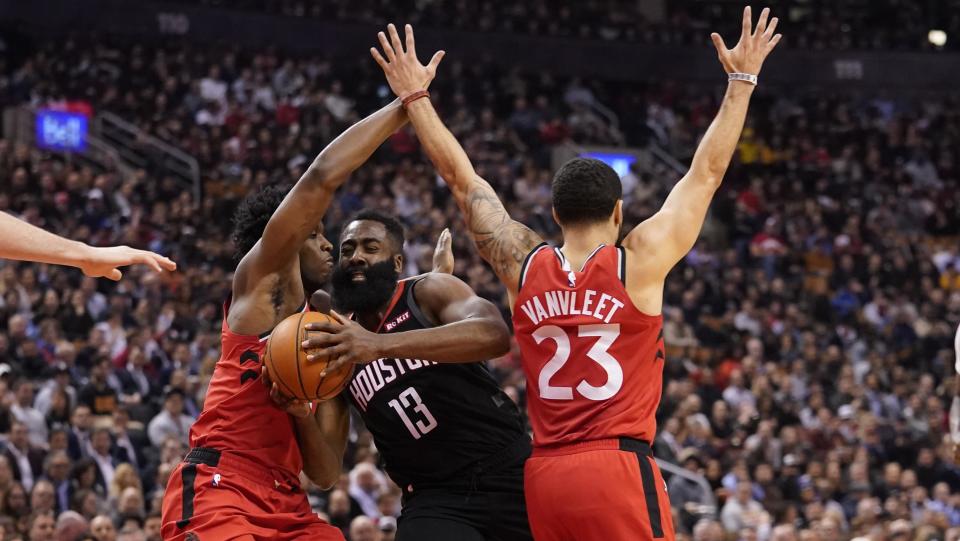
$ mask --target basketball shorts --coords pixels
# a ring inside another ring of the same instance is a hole
[[[658,539],[673,541],[675,537],[666,486],[648,444],[639,440],[620,438],[583,442],[547,448],[535,448],[525,467],[525,489],[528,513],[534,537],[537,541],[643,541]]]
[[[212,449],[193,449],[172,473],[163,499],[162,512],[162,536],[164,540],[189,541],[304,541],[308,540],[331,541],[345,541],[340,530],[324,522],[312,511],[305,493],[299,488],[299,481],[269,470],[248,460]]]
[[[524,496],[523,481],[523,465],[531,451],[529,439],[525,436],[492,456],[478,462],[448,482],[411,485],[403,487],[402,513],[399,520],[396,541],[532,541]]]

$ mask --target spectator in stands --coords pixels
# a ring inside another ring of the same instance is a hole
[[[99,515],[94,517],[90,524],[90,532],[97,541],[116,541],[117,535],[116,529],[110,518],[104,515]]]
[[[370,517],[366,516],[358,516],[350,523],[349,536],[350,541],[381,541],[382,535],[378,527]]]
[[[741,481],[737,486],[734,496],[728,499],[721,512],[721,518],[725,531],[730,534],[739,534],[744,528],[759,529],[770,526],[769,519],[761,504],[754,499],[752,495],[753,485],[748,481]]]
[[[56,541],[73,541],[77,539],[88,530],[89,524],[87,520],[77,512],[71,510],[67,510],[60,513],[57,518],[55,526],[55,536]]]
[[[111,415],[118,405],[118,392],[108,384],[107,378],[112,372],[112,363],[108,357],[99,357],[94,363],[91,369],[89,381],[78,393],[78,402],[88,407],[93,415],[102,416]]]
[[[117,461],[121,463],[125,462],[131,464],[134,470],[139,473],[141,466],[145,465],[145,458],[143,452],[149,443],[142,430],[130,431],[130,416],[126,407],[120,405],[114,413],[113,418],[113,425],[114,455]]]
[[[35,510],[29,521],[29,531],[28,535],[30,541],[54,541],[55,527],[55,517],[53,511],[47,510]]]
[[[65,451],[59,450],[57,451],[51,451],[46,457],[44,469],[44,479],[50,482],[54,491],[56,503],[56,509],[61,512],[70,508],[70,494],[71,488],[69,476],[71,463],[69,458]]]
[[[31,443],[38,448],[46,446],[48,438],[48,427],[43,413],[33,407],[34,392],[32,382],[22,379],[14,383],[15,403],[9,408],[14,417],[27,426]]]
[[[183,391],[177,388],[170,388],[165,395],[163,409],[149,422],[148,435],[152,444],[159,447],[168,439],[172,438],[186,445],[189,440],[189,431],[194,419],[183,413]]]
[[[109,429],[105,427],[94,428],[91,439],[91,447],[90,458],[96,463],[98,484],[104,487],[110,487],[114,479],[116,468],[119,464],[113,456],[113,447],[112,440]]]
[[[27,426],[19,421],[15,421],[11,424],[10,435],[4,453],[12,469],[14,478],[18,481],[28,490],[32,489],[33,485],[40,477],[43,471],[43,462],[45,455],[43,450],[32,445],[30,441]]]

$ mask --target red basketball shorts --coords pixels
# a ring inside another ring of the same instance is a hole
[[[299,483],[291,479],[279,479],[261,466],[207,449],[195,449],[172,473],[163,499],[162,512],[162,536],[165,541],[307,541],[345,541],[340,530],[322,521],[311,509],[306,496],[299,488]]]
[[[622,438],[583,442],[555,447],[535,449],[525,465],[525,493],[529,519],[534,538],[538,541],[641,541],[657,539],[674,540],[675,536],[666,486],[648,444],[637,440]]]

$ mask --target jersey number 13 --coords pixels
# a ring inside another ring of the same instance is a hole
[[[431,413],[421,399],[415,388],[410,387],[400,393],[397,399],[389,400],[388,405],[396,411],[404,424],[414,438],[419,439],[437,427],[437,422]],[[407,408],[409,408],[423,418],[414,422],[407,413]]]

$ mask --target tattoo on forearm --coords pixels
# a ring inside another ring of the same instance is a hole
[[[496,274],[502,278],[513,280],[517,278],[524,258],[541,240],[537,234],[524,225],[511,219],[503,205],[492,188],[481,179],[475,179],[465,188],[466,194],[462,207],[466,223],[482,256],[493,268]]]

